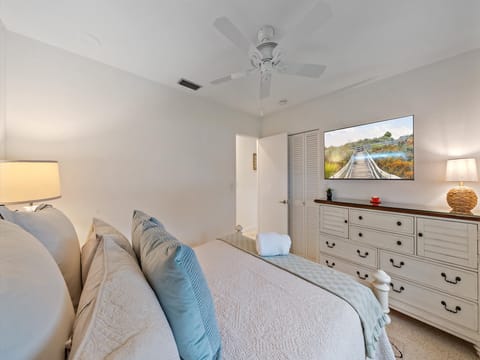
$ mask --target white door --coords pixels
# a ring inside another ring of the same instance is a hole
[[[307,251],[305,240],[304,227],[305,217],[304,204],[305,206],[304,197],[305,173],[304,169],[305,157],[305,138],[303,134],[289,136],[289,171],[290,175],[289,180],[289,231],[292,242],[292,252],[300,256],[306,257]]]
[[[305,133],[305,170],[304,175],[305,183],[304,188],[305,226],[304,233],[306,245],[306,257],[314,261],[318,261],[319,249],[319,205],[313,201],[318,198],[319,192],[319,180],[320,174],[319,157],[319,132],[316,131]]]
[[[259,139],[258,144],[258,153],[257,157],[258,165],[258,232],[276,232],[284,234],[288,234],[288,141],[287,134],[281,134]]]

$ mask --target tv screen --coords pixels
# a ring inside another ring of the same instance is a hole
[[[378,179],[401,180],[414,180],[414,116],[410,115],[404,117],[341,129],[324,132],[324,179]]]

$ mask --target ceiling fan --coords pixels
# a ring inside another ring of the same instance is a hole
[[[306,37],[330,18],[332,14],[329,5],[319,1],[310,9],[299,24],[293,27],[293,31],[281,40],[281,46],[274,40],[275,36],[275,30],[273,26],[269,25],[265,25],[260,28],[257,34],[257,45],[255,45],[249,40],[243,34],[227,17],[220,17],[215,20],[213,24],[216,29],[244,53],[249,57],[252,68],[239,72],[233,73],[211,81],[211,84],[216,85],[232,80],[243,78],[255,73],[260,73],[260,88],[259,95],[260,99],[264,99],[270,96],[272,74],[275,73],[300,76],[312,78],[317,78],[321,76],[326,69],[325,65],[295,63],[287,62],[284,59],[282,48],[289,48],[294,49],[298,40]]]

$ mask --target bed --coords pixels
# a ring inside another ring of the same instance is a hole
[[[283,270],[261,260],[220,240],[216,240],[194,248],[207,280],[214,299],[221,334],[223,341],[223,360],[258,359],[267,360],[289,359],[362,360],[366,359],[362,330],[358,315],[350,305],[338,297]],[[393,360],[394,356],[385,330],[379,338],[376,360]]]
[[[135,210],[132,222],[132,243],[112,226],[96,218],[81,253],[75,231],[69,219],[51,206],[40,207],[33,213],[13,212],[0,205],[0,269],[2,283],[0,287],[0,314],[3,320],[0,329],[0,350],[5,359],[49,359],[94,360],[98,359],[225,360],[311,360],[365,360],[368,352],[372,353],[364,314],[355,303],[316,284],[267,262],[276,259],[304,259],[293,255],[274,257],[268,260],[226,241],[214,240],[193,249],[174,238],[157,219]],[[369,357],[376,360],[393,360],[394,356],[384,329],[385,322],[380,322],[374,333],[376,351]],[[354,285],[367,292],[376,314],[385,321],[385,301],[378,302],[370,290],[353,281]],[[309,261],[313,268],[328,272],[334,278],[341,274]],[[388,285],[384,292],[379,295],[388,296]]]

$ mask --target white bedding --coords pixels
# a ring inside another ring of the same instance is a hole
[[[299,360],[319,359],[324,360],[365,360],[364,342],[360,321],[354,309],[340,298],[287,272],[273,266],[220,241],[216,240],[194,248],[204,272],[215,302],[217,317],[222,338],[224,360],[260,359],[265,360],[280,360],[284,359]],[[394,356],[385,331],[379,341],[376,360],[393,360]]]

